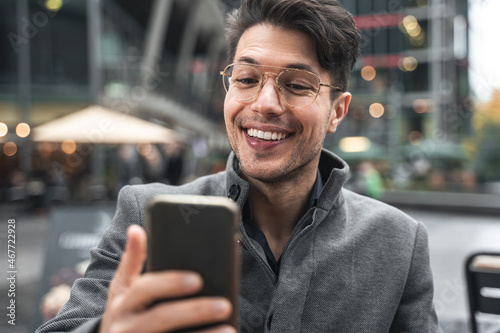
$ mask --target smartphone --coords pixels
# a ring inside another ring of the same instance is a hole
[[[200,274],[204,281],[203,291],[196,296],[223,296],[232,302],[233,310],[231,318],[226,322],[238,329],[238,312],[240,261],[239,231],[240,211],[236,203],[224,197],[185,195],[159,195],[152,198],[148,203],[146,217],[146,229],[148,237],[148,254],[146,266],[146,271],[179,270],[187,270],[194,271]]]

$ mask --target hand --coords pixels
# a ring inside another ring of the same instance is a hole
[[[180,271],[169,271],[140,274],[146,258],[147,248],[147,237],[144,230],[140,226],[132,225],[127,229],[127,244],[114,278],[110,283],[106,308],[101,323],[99,333],[113,333],[140,332],[145,333],[166,332],[218,322],[225,320],[229,317],[232,310],[230,302],[226,298],[214,297],[195,297],[167,302],[162,302],[152,306],[155,301],[183,297],[196,294],[201,290],[203,282],[200,276],[194,272]],[[234,328],[222,325],[203,332],[237,332]]]

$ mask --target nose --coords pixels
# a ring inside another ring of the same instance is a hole
[[[258,95],[252,104],[252,109],[265,115],[279,115],[284,112],[284,108],[281,101],[280,96],[279,88],[276,83],[273,76],[269,76],[266,72],[265,80],[261,89]]]

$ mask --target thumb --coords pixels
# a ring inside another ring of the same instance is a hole
[[[144,229],[137,225],[130,225],[127,230],[127,241],[125,250],[122,256],[114,278],[110,287],[110,293],[115,294],[119,294],[129,287],[133,282],[141,273],[147,254],[147,237]]]

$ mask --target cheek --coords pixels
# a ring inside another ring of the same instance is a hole
[[[224,118],[226,122],[226,123],[230,122],[235,119],[234,118],[237,112],[237,104],[235,104],[233,100],[226,95],[226,97],[224,101]]]
[[[224,120],[226,127],[230,126],[232,121],[233,115],[234,114],[230,111],[232,110],[228,102],[226,101],[225,100],[223,112]]]
[[[322,135],[326,133],[329,123],[330,119],[329,114],[324,114],[325,110],[323,109],[321,110],[312,110],[304,115],[299,121],[303,124],[305,131],[309,130],[313,136]]]

